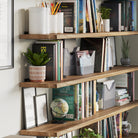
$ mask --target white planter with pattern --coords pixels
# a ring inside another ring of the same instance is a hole
[[[29,66],[29,78],[31,82],[44,82],[46,78],[46,66]]]
[[[110,19],[103,19],[103,28],[104,32],[110,32]]]

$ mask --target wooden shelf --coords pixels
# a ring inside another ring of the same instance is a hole
[[[19,36],[20,39],[31,39],[40,40],[44,40],[48,39],[46,40],[61,39],[69,39],[84,38],[93,38],[102,37],[117,36],[133,35],[138,35],[138,32],[136,31],[128,31],[126,32],[110,32],[94,33],[80,33],[78,34],[72,33],[56,34],[42,35],[44,34],[24,34]]]
[[[47,81],[39,83],[40,82],[22,82],[20,83],[20,87],[34,87],[38,88],[36,87],[47,88],[59,88],[63,87],[77,84],[89,81],[94,80],[100,79],[113,76],[122,74],[130,72],[133,72],[138,70],[138,66],[131,66],[127,67],[121,66],[116,66],[118,67],[114,67],[112,70],[100,73],[95,73],[87,75],[81,76],[69,76],[64,79],[65,80],[59,81]]]
[[[134,101],[136,102],[131,103],[118,107],[114,107],[104,110],[102,110],[98,112],[94,115],[91,117],[80,120],[74,121],[69,121],[64,124],[52,124],[50,123],[42,125],[38,127],[33,128],[26,130],[21,130],[20,133],[22,135],[39,136],[47,136],[51,137],[49,136],[57,137],[67,133],[81,128],[92,124],[104,119],[120,113],[134,108],[138,106],[138,101]]]
[[[136,134],[137,133],[132,133],[127,136],[123,136],[123,138],[138,138],[138,133]]]

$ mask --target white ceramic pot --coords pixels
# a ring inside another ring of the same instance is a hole
[[[110,32],[110,19],[103,19],[103,28],[104,32]]]
[[[29,78],[31,82],[44,82],[46,78],[46,66],[29,66]]]

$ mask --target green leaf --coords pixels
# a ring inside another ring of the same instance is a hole
[[[48,56],[48,53],[45,53],[43,52],[39,54],[40,53],[33,53],[29,48],[25,54],[24,52],[24,54],[27,59],[28,63],[33,65],[36,66],[40,66],[45,65],[51,60]]]

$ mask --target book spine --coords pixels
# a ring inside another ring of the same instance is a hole
[[[86,82],[86,86],[85,84],[86,90],[85,88],[86,92],[85,90],[86,97],[85,99],[86,101],[86,106],[85,104],[86,108],[86,117],[89,117],[89,82]]]
[[[93,88],[92,84],[93,85],[92,83],[94,82],[90,81],[89,84],[89,116],[92,116],[92,88],[93,90],[92,86]]]
[[[96,32],[98,32],[98,28],[97,17],[97,13],[96,4],[96,0],[93,0],[94,12],[95,18],[96,28]]]
[[[121,31],[124,31],[125,29],[125,13],[126,15],[125,10],[125,1],[122,1],[121,6]]]
[[[133,76],[133,101],[135,101],[135,72],[132,72]]]
[[[117,114],[116,116],[116,120],[117,132],[118,138],[120,138],[120,114]]]
[[[82,95],[82,100],[81,98],[82,102],[82,119],[84,119],[84,83],[81,83],[81,87]]]
[[[80,17],[79,12],[79,0],[77,0],[77,33],[79,33],[79,15]]]
[[[137,6],[136,1],[132,1],[134,2],[134,7],[133,11],[134,15],[134,31],[138,30],[137,29]]]
[[[60,56],[61,58],[60,53],[60,41],[58,41],[57,44],[57,51],[58,49],[57,54],[57,80],[61,80],[60,79],[61,74],[60,76],[61,71],[61,67],[60,64],[61,66],[60,61],[61,61]]]
[[[134,12],[135,14],[134,7],[134,1],[131,1],[131,10],[132,16],[131,29],[132,31],[136,30],[134,28],[135,25],[134,24]]]
[[[79,33],[83,33],[83,22],[84,24],[83,15],[83,0],[79,0]]]
[[[63,80],[63,41],[60,41],[60,68],[61,66],[60,72],[60,76],[61,74],[60,79]]]
[[[93,31],[92,20],[91,8],[90,4],[90,0],[87,0],[87,4],[88,14],[89,21],[90,33],[94,32]]]
[[[96,29],[96,23],[95,18],[94,9],[93,0],[90,0],[91,11],[92,17],[93,30],[93,32],[97,32]]]
[[[86,0],[83,0],[83,33],[86,33]]]
[[[119,124],[120,129],[120,138],[122,138],[122,113],[120,113],[120,121],[119,119],[120,125]]]
[[[74,92],[75,96],[74,95],[75,98],[75,113],[76,111],[75,115],[77,120],[79,120],[79,84],[78,84],[76,85],[75,86],[75,94]]]
[[[57,65],[58,61],[58,56],[57,58],[58,54],[57,43],[56,45],[55,52],[56,50],[55,55],[55,78],[54,76],[55,80],[56,82],[58,79],[58,69]]]
[[[74,5],[74,25],[75,33],[77,33],[77,27],[78,29],[77,22],[77,0]]]
[[[93,83],[93,114],[96,114],[96,80],[94,80]]]
[[[106,124],[107,120],[108,119],[104,119],[104,138],[108,137],[107,136],[107,122]]]
[[[121,31],[122,30],[121,25],[121,17],[122,19],[121,14],[121,3],[118,3],[118,19],[119,17],[118,22],[118,31]]]
[[[82,92],[81,88],[82,88],[81,84],[79,84],[79,119],[82,119]]]

